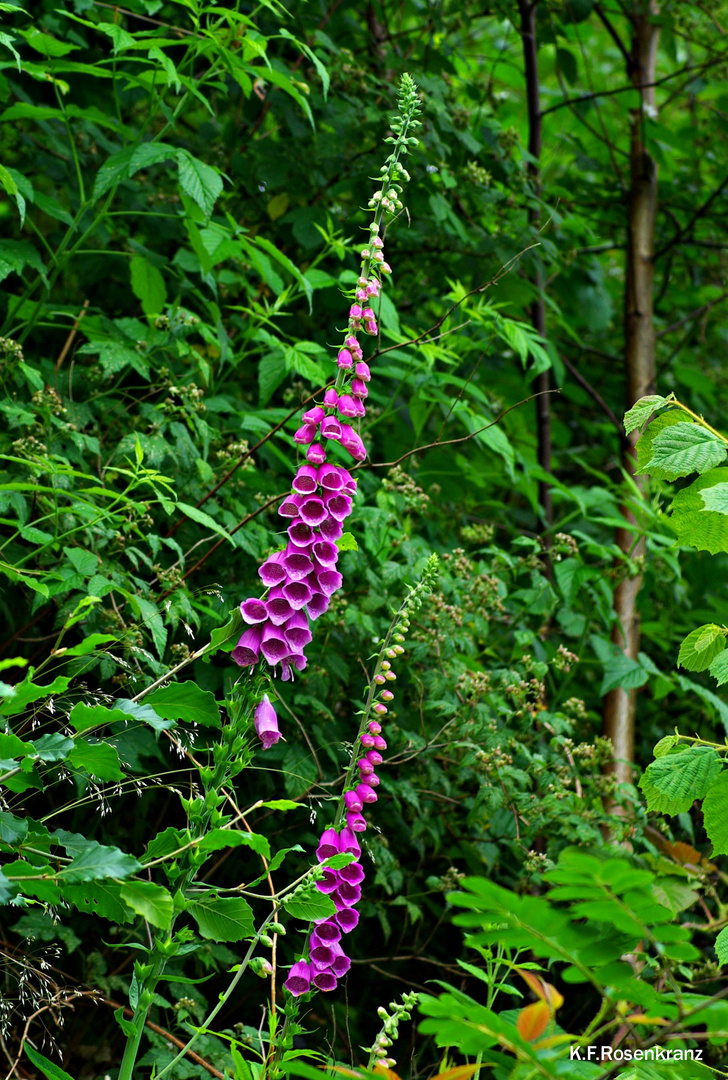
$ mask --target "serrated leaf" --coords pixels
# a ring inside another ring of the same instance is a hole
[[[645,795],[650,810],[673,815],[686,812],[695,800],[703,797],[713,784],[721,769],[721,757],[710,747],[692,747],[674,754],[668,754],[651,763],[640,780],[640,785]]]
[[[728,468],[717,468],[696,479],[690,486],[679,492],[673,501],[671,508],[670,524],[682,544],[700,550],[706,550],[713,554],[728,551],[728,517],[723,513],[705,508],[704,495],[708,489],[728,483]]]
[[[679,744],[680,740],[677,735],[668,735],[659,740],[653,749],[653,754],[656,759],[667,754],[675,746]]]
[[[212,213],[216,201],[223,189],[223,182],[217,170],[199,160],[187,151],[180,151],[176,156],[178,167],[178,177],[181,188],[202,210],[208,219]]]
[[[303,921],[319,921],[330,917],[336,913],[336,907],[330,896],[321,893],[313,883],[295,896],[287,897],[282,900],[282,905],[289,915]]]
[[[163,276],[160,271],[145,258],[136,254],[131,260],[130,264],[131,284],[134,295],[141,301],[144,314],[148,316],[156,316],[163,312],[167,297],[166,285]]]
[[[728,482],[720,482],[706,488],[701,491],[701,495],[704,507],[701,512],[712,511],[724,515],[728,515]]]
[[[224,899],[213,894],[208,897],[192,902],[187,909],[196,922],[201,936],[209,940],[221,942],[238,941],[253,935],[254,929],[253,912],[248,903],[241,897]]]
[[[153,925],[160,929],[169,929],[174,912],[174,905],[172,897],[168,890],[161,886],[150,882],[128,881],[121,887],[121,899],[126,905]]]
[[[678,665],[690,671],[705,671],[713,661],[726,648],[726,633],[721,627],[714,624],[706,624],[692,631],[683,641],[680,647],[678,658]]]
[[[58,873],[58,880],[70,884],[100,880],[107,878],[124,878],[140,869],[141,865],[134,857],[126,854],[116,847],[102,845],[94,841],[87,841],[87,847]]]
[[[642,427],[653,413],[664,406],[668,400],[659,395],[650,395],[642,398],[625,413],[624,420],[625,433],[630,434],[634,429]]]
[[[728,963],[728,927],[724,927],[720,932],[716,938],[714,945],[718,960],[721,965]]]
[[[17,817],[9,812],[0,812],[0,841],[10,844],[15,844],[27,837],[29,825],[26,819]]]
[[[74,740],[65,736],[59,732],[55,732],[40,737],[32,743],[34,755],[38,757],[41,761],[50,763],[65,760],[74,747]]]
[[[132,608],[149,631],[160,659],[162,659],[166,647],[168,632],[163,623],[162,616],[155,604],[141,596],[131,595],[127,598]]]
[[[703,803],[703,821],[705,830],[713,844],[713,856],[720,854],[728,854],[728,773],[723,772],[711,787],[705,796]]]
[[[681,421],[660,432],[654,439],[649,467],[650,474],[670,481],[694,472],[704,473],[718,465],[726,457],[727,447],[718,437],[697,423]]]
[[[221,728],[220,710],[213,693],[203,690],[192,681],[182,683],[171,683],[147,696],[146,703],[153,708],[154,712],[162,718],[194,723],[209,727]]]
[[[719,686],[728,682],[728,649],[725,649],[719,653],[711,663],[709,667],[709,672],[716,680]]]
[[[83,884],[71,885],[59,880],[64,899],[75,906],[82,913],[100,916],[115,924],[130,923],[133,919],[133,913],[121,900],[122,883],[106,881],[88,881]]]

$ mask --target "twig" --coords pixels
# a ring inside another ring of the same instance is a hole
[[[728,184],[728,174],[721,183],[712,193],[708,198],[694,213],[686,225],[676,233],[674,237],[654,253],[653,261],[655,261],[681,240],[691,230],[694,225],[705,213],[713,202],[722,192]]]
[[[706,313],[713,307],[728,297],[728,290],[713,300],[708,302],[701,307],[697,309],[660,331],[655,335],[657,340],[679,328],[686,323],[695,319]]]
[[[623,425],[595,388],[585,379],[574,365],[565,357],[561,355],[560,359],[575,379],[587,392],[602,409],[616,427],[622,438],[625,436]]]
[[[87,298],[84,302],[83,307],[72,328],[68,336],[57,361],[54,370],[58,372],[76,336],[80,324],[89,306],[90,301]]]
[[[234,474],[243,463],[289,421],[303,407],[331,386],[333,382],[318,389],[307,398],[303,400],[281,421],[276,425],[257,443],[246,451],[229,471],[212,489],[195,504],[195,508],[199,508],[221,488]],[[171,537],[187,518],[185,514],[165,535],[165,539]]]
[[[372,356],[371,360],[392,350],[404,348],[418,343],[429,336],[441,326],[452,313],[467,299],[473,295],[484,292],[490,287],[498,283],[520,257],[533,248],[540,246],[537,241],[523,249],[505,264],[491,280],[471,290],[450,307],[446,313],[430,328],[414,338],[376,351]]]
[[[560,393],[560,389],[556,388],[534,394],[516,403],[505,410],[490,423],[465,436],[453,439],[434,442],[409,451],[393,462],[385,463],[370,463],[370,468],[391,468],[412,455],[437,447],[458,444],[470,440],[483,431],[495,425],[507,415],[510,411],[535,399],[544,393]]]
[[[164,1028],[149,1020],[145,1020],[145,1027],[160,1035],[178,1049],[183,1049],[186,1044]],[[225,1075],[218,1070],[193,1050],[189,1049],[186,1055],[198,1065],[202,1067],[209,1073],[220,1080],[225,1080]],[[110,999],[100,997],[96,999],[115,1009],[123,1008],[124,1014],[133,1017],[133,1011],[129,1008],[121,1005]]]

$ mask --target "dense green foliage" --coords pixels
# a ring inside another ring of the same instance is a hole
[[[721,1066],[727,1022],[718,962],[728,961],[726,879],[719,862],[728,851],[725,571],[728,551],[724,349],[727,76],[724,3],[704,9],[674,0],[661,6],[656,110],[643,113],[623,49],[641,5],[543,0],[536,7],[543,141],[538,178],[534,170],[518,2],[203,3],[132,0],[122,9],[91,0],[43,0],[30,6],[5,2],[0,40],[0,280],[0,526],[0,680],[0,920],[3,930],[0,1048],[19,1076],[272,1078],[329,1061],[371,1066],[400,1023],[397,1072],[422,1077],[475,1058],[498,1075],[604,1076],[618,1061],[569,1059],[569,1046],[669,1047],[705,1048],[704,1062],[671,1062],[670,1080]],[[423,124],[406,162],[411,178],[384,236],[392,273],[376,302],[379,328],[366,357],[372,371],[355,508],[339,544],[343,587],[313,628],[307,669],[289,683],[241,672],[229,656],[243,628],[237,604],[259,592],[258,566],[286,540],[275,508],[291,487],[300,415],[330,382],[369,224],[368,206],[404,71],[420,86]],[[334,822],[361,708],[397,634],[407,639],[387,720],[388,752],[365,846],[366,881],[346,988],[298,1002],[280,988],[312,921],[332,913],[310,870],[320,833]],[[621,469],[627,164],[635,123],[660,169],[655,301],[657,392],[627,413],[647,494]],[[601,701],[615,688],[637,691],[639,785],[617,787],[601,725]],[[641,573],[642,651],[632,660],[612,641],[614,586]],[[551,379],[552,468],[538,465],[533,380]],[[262,690],[274,695],[284,739],[261,753],[251,720]],[[419,1020],[391,1005],[377,1044],[377,1007],[409,987],[423,993]],[[634,559],[614,541],[627,510],[647,553]],[[539,281],[546,297],[546,336],[532,322]],[[542,483],[551,483],[553,521],[539,502]]]

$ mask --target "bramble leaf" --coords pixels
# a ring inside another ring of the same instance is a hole
[[[200,724],[208,727],[221,728],[220,711],[213,693],[202,690],[193,680],[182,683],[172,683],[154,692],[146,698],[147,704],[153,708],[155,713],[162,718]]]
[[[688,670],[697,672],[706,670],[712,662],[726,647],[726,631],[715,624],[705,624],[689,633],[681,644],[678,657],[678,665]]]
[[[723,772],[712,786],[705,796],[703,803],[704,827],[706,832],[713,844],[713,855],[728,854],[728,772]]]
[[[725,458],[727,451],[726,444],[710,431],[696,423],[681,421],[658,434],[653,443],[653,450],[648,469],[651,475],[673,480],[693,472],[704,473],[718,465]]]
[[[650,395],[640,399],[626,413],[624,417],[624,426],[626,434],[630,434],[634,429],[642,427],[653,413],[661,408],[667,403],[667,399],[659,395]]]
[[[695,800],[703,798],[713,784],[721,769],[721,757],[710,747],[692,747],[674,754],[668,754],[659,758],[648,766],[640,781],[640,785],[645,795],[650,810],[671,815],[686,812]]]
[[[241,897],[224,899],[213,894],[190,904],[187,910],[195,920],[202,937],[219,942],[238,941],[251,936],[254,932],[253,912],[248,903]]]

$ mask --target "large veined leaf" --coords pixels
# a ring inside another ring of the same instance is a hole
[[[728,681],[728,649],[724,649],[721,653],[719,653],[711,663],[709,667],[709,673],[716,679],[718,686],[722,685]]]
[[[689,633],[681,644],[678,656],[678,665],[690,671],[705,671],[713,661],[726,648],[726,633],[721,627],[714,624],[705,624]]]
[[[150,882],[138,881],[128,881],[123,884],[120,895],[123,902],[134,911],[159,929],[169,929],[174,911],[174,906],[171,894],[163,887]]]
[[[321,893],[314,884],[282,901],[283,907],[292,917],[305,921],[317,921],[328,918],[334,914],[336,910],[334,903],[328,895]]]
[[[220,710],[213,694],[209,691],[204,691],[192,681],[181,683],[171,683],[147,696],[146,701],[154,710],[157,715],[163,718],[183,721],[216,728],[220,727]]]
[[[677,753],[664,755],[650,764],[640,780],[640,785],[645,795],[650,810],[673,815],[686,812],[695,800],[704,797],[715,781],[721,769],[721,757],[710,747],[692,747]]]
[[[214,894],[191,903],[187,909],[195,920],[202,937],[219,942],[238,941],[253,935],[254,931],[253,912],[249,905],[242,897],[220,898]]]
[[[82,884],[71,885],[61,882],[62,895],[64,899],[75,906],[81,912],[100,916],[117,925],[133,921],[134,914],[121,899],[122,882],[108,881],[87,881]]]
[[[714,554],[728,551],[728,515],[717,508],[721,503],[714,504],[714,498],[708,494],[708,489],[721,488],[728,483],[728,468],[720,467],[710,471],[699,477],[688,487],[678,493],[672,503],[670,523],[681,544]]]
[[[132,856],[125,854],[118,848],[99,844],[95,841],[87,841],[87,847],[59,872],[58,879],[71,884],[109,878],[124,878],[141,868],[141,864]]]
[[[648,470],[651,475],[671,480],[697,472],[702,474],[718,465],[725,457],[728,450],[726,444],[710,431],[698,424],[686,421],[682,421],[659,433],[654,440]]]
[[[728,961],[728,927],[726,927],[720,931],[715,941],[714,946],[719,962],[724,966]]]
[[[680,409],[674,408],[660,414],[648,424],[637,442],[637,473],[648,473],[657,477],[662,476],[658,468],[653,469],[650,464],[653,453],[653,447],[655,439],[668,428],[685,421],[685,415]]]
[[[667,399],[659,395],[651,395],[642,398],[624,415],[624,423],[625,433],[628,434],[635,429],[643,426],[655,410],[656,411],[661,408],[667,403]]]
[[[118,752],[115,747],[104,742],[90,742],[85,739],[77,739],[73,748],[68,755],[69,762],[76,768],[82,768],[91,775],[103,781],[120,781],[124,779],[124,774],[120,767]]]
[[[728,854],[728,772],[723,772],[712,786],[705,796],[703,803],[704,827],[706,832],[713,844],[713,855]]]

